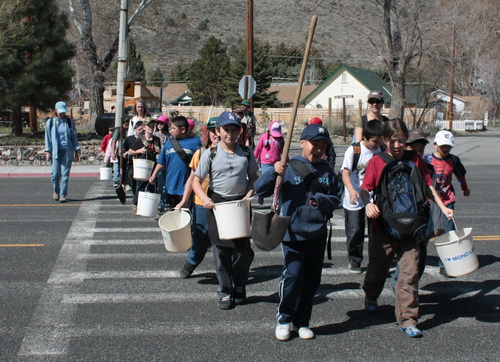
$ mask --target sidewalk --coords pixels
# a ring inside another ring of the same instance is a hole
[[[42,177],[50,177],[51,175],[50,169],[51,170],[50,166],[0,166],[0,178]],[[73,165],[71,169],[70,177],[85,177],[98,178],[100,174],[99,170],[101,166],[97,165]]]

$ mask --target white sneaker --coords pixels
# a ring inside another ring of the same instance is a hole
[[[277,339],[281,341],[285,341],[289,339],[290,337],[291,324],[289,323],[285,323],[287,324],[277,324],[275,331],[275,335]]]
[[[301,339],[313,339],[315,336],[314,332],[309,328],[307,327],[299,327],[301,328],[294,327],[294,329],[298,334]]]

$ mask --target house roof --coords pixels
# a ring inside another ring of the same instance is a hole
[[[294,103],[298,85],[297,83],[282,83],[280,84],[273,84],[268,88],[267,92],[272,92],[277,91],[278,93],[276,95],[281,104],[292,104]],[[316,87],[315,85],[303,85],[302,87],[301,94],[298,100],[301,100],[308,96]]]
[[[306,97],[300,102],[305,104],[322,91],[345,71],[349,72],[353,77],[370,90],[380,90],[384,92],[384,100],[386,104],[390,104],[392,91],[390,85],[374,72],[369,70],[343,65],[342,65]]]
[[[446,97],[449,97],[450,95],[449,93],[443,90],[439,89],[437,89],[431,93],[430,100],[431,102],[440,101],[444,101],[444,100],[438,97],[437,94],[440,94]],[[453,97],[456,102],[457,100],[462,102],[465,103],[468,101],[461,96],[456,94],[454,94]]]
[[[163,89],[162,96],[162,102],[167,103],[172,103],[178,101],[184,97],[186,93],[190,93],[187,83],[170,83],[165,87],[148,87],[152,94],[158,97],[160,96],[160,89]]]

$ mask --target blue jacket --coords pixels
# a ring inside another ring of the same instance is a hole
[[[315,172],[320,183],[327,186],[329,190],[326,194],[319,192],[313,195],[309,188],[305,185],[303,180],[294,170],[290,165],[287,166],[282,182],[279,202],[280,206],[280,215],[291,217],[290,224],[284,237],[284,241],[305,240],[316,238],[326,234],[327,230],[326,223],[332,216],[334,210],[340,205],[342,189],[332,169],[325,160],[321,160],[315,164],[312,164],[300,155],[292,158],[305,163],[311,171]],[[266,172],[256,181],[254,185],[257,195],[264,197],[273,195],[277,174],[273,168]],[[314,207],[308,202],[312,199],[316,200],[318,206]]]
[[[47,121],[45,129],[45,152],[50,152],[53,158],[58,159],[58,138],[56,132],[58,128],[59,124],[59,117],[53,117]],[[72,127],[67,127],[66,141],[67,145],[67,151],[68,157],[72,160],[74,156],[75,151],[79,150],[78,139],[78,135],[76,129],[75,122],[67,117],[66,119]]]

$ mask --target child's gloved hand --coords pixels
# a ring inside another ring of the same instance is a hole
[[[465,190],[463,191],[463,195],[466,197],[469,197],[470,195],[470,189]]]

